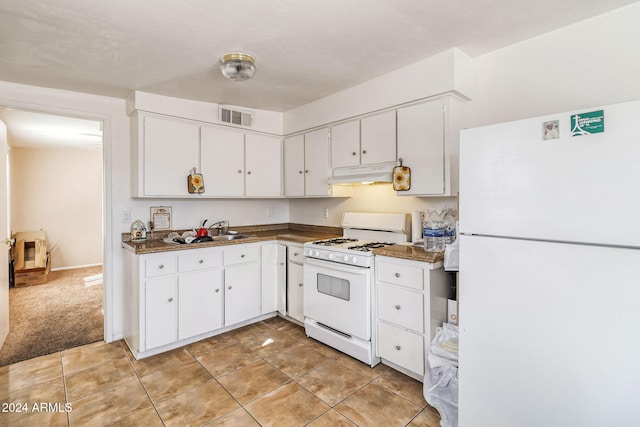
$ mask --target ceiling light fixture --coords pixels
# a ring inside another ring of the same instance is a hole
[[[254,58],[250,55],[238,52],[225,53],[221,58],[221,63],[220,68],[223,75],[225,78],[235,81],[244,81],[252,78],[255,72]]]

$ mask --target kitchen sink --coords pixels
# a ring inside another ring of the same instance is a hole
[[[216,235],[211,238],[215,241],[228,241],[242,239],[251,237],[255,237],[253,236],[241,234],[227,234],[223,235]]]

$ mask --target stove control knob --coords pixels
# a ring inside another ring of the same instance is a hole
[[[334,259],[334,255],[335,254],[331,253],[328,255],[328,259],[330,260],[333,260]]]
[[[356,258],[358,257],[353,256],[352,258],[352,262],[353,264],[357,264],[358,259]]]
[[[349,257],[348,255],[344,255],[344,261],[347,262],[349,261]]]
[[[320,250],[316,250],[315,256],[318,257],[320,257],[321,253]]]

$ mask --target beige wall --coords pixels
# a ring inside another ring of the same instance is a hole
[[[103,253],[102,246],[102,151],[98,149],[43,149],[11,148],[10,155],[11,228],[13,232],[44,229],[47,237],[47,245],[49,250],[56,244],[57,248],[52,255],[52,269],[58,269],[98,264],[102,263]]]

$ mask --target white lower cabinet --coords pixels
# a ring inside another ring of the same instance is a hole
[[[377,355],[387,364],[421,380],[425,372],[428,346],[435,334],[435,329],[446,321],[446,317],[448,290],[447,279],[441,262],[435,264],[376,255],[377,335]]]
[[[159,277],[147,280],[145,284],[145,294],[144,298],[145,312],[145,348],[151,348],[158,347],[173,342],[177,340],[178,311],[177,290],[177,279],[174,275],[165,277]]]
[[[225,325],[229,326],[260,315],[261,308],[260,251],[260,247],[256,245],[235,245],[224,250],[225,277],[224,281],[225,287]]]
[[[304,292],[303,283],[303,245],[288,244],[287,267],[287,315],[292,318],[300,322],[304,322],[303,303],[303,296]]]
[[[270,301],[264,303],[269,312],[260,311],[263,301],[261,274],[261,243],[251,243],[217,247],[183,250],[154,254],[137,255],[124,250],[125,284],[125,300],[124,329],[125,340],[136,358],[144,357],[174,348],[207,336],[215,335],[217,331],[230,329],[239,324],[255,318],[264,319],[276,311],[275,300],[271,294]]]
[[[209,331],[221,328],[223,324],[223,269],[214,269],[216,270],[187,273],[179,277],[178,290],[178,340],[192,337]]]

